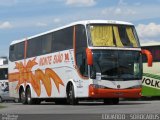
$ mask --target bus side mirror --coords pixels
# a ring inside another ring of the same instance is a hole
[[[92,64],[93,66],[93,57],[91,49],[87,48],[86,49],[86,54],[87,60],[87,64],[91,66]]]
[[[148,62],[148,67],[152,67],[153,58],[151,52],[149,50],[143,49],[142,48],[141,53],[146,55]]]

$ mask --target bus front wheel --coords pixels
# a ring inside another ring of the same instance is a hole
[[[104,99],[104,104],[115,105],[119,104],[119,98],[106,98],[108,99]]]
[[[70,105],[74,105],[78,104],[78,100],[79,99],[75,98],[75,94],[74,87],[72,84],[70,84],[69,89],[67,93],[67,100]]]
[[[113,98],[112,101],[113,104],[115,105],[119,104],[119,98]]]

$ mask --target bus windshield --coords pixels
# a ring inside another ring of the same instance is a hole
[[[123,81],[124,80],[137,80],[142,79],[142,63],[141,65],[142,60],[141,55],[139,51],[127,51],[109,50],[93,50],[93,68],[94,72],[99,73],[101,74],[101,78],[104,80],[118,80],[118,79]]]
[[[97,47],[99,46],[103,47],[107,46],[114,47],[136,47],[140,47],[138,37],[135,29],[134,26],[124,25],[115,25],[99,24],[90,24],[89,27],[90,36],[91,40],[91,46]]]
[[[4,68],[0,69],[0,80],[4,80],[8,79],[8,68]]]

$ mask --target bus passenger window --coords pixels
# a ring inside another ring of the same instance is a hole
[[[52,33],[53,35],[52,50],[54,52],[60,51],[64,50],[73,49],[73,27],[67,27],[69,28],[62,29]]]
[[[32,39],[28,41],[27,55],[28,59],[30,57],[38,56],[42,54],[42,50],[41,46],[42,42],[41,41],[41,37],[37,37],[37,38]]]
[[[10,48],[9,57],[10,61],[14,61],[15,60],[15,56],[14,49],[15,51],[14,47],[15,49],[15,45],[14,45],[10,46]]]
[[[51,53],[52,49],[52,34],[46,34],[48,35],[44,35],[42,38],[42,54],[44,54]]]

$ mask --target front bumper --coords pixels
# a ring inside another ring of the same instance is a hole
[[[94,88],[91,84],[89,87],[89,97],[92,98],[140,98],[141,96],[141,88],[125,89],[114,89],[98,88]]]

